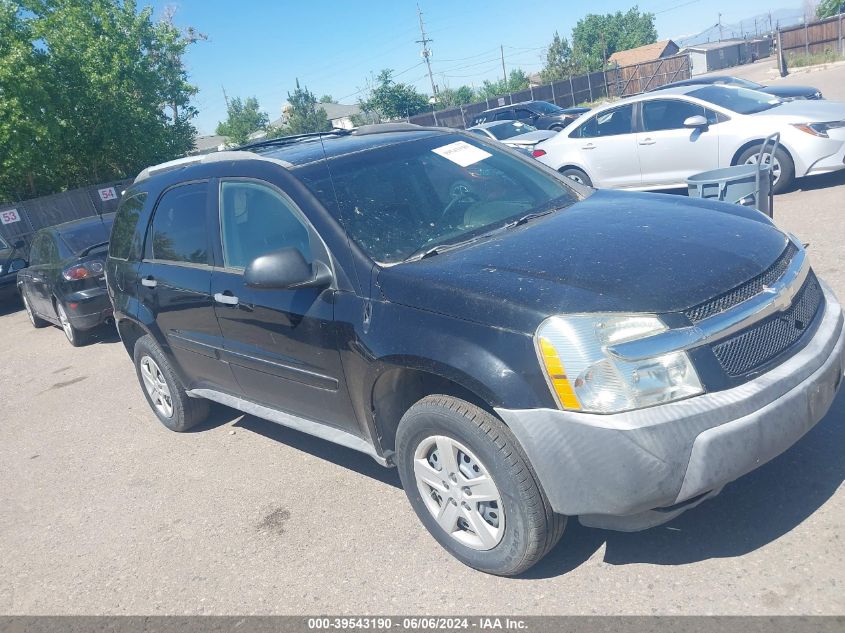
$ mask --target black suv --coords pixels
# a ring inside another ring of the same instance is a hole
[[[515,120],[530,124],[539,129],[544,129],[560,131],[591,108],[579,107],[563,108],[545,101],[527,101],[505,106],[489,109],[474,117],[471,125],[475,126],[486,122],[502,120]]]
[[[629,530],[660,524],[716,494],[728,483],[787,449],[826,413],[842,380],[844,316],[834,295],[813,273],[803,246],[753,208],[665,195],[593,191],[493,141],[462,132],[391,125],[261,142],[239,151],[192,157],[146,169],[124,195],[113,227],[106,278],[120,334],[154,414],[169,428],[181,432],[204,419],[212,400],[366,453],[384,465],[396,465],[412,507],[433,537],[462,562],[495,574],[518,574],[540,559],[559,539],[569,515],[587,525]]]

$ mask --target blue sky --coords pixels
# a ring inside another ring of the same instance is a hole
[[[194,123],[202,134],[210,134],[225,115],[224,86],[229,97],[255,96],[272,119],[278,117],[288,91],[292,90],[297,77],[318,96],[327,93],[344,103],[355,103],[368,77],[386,67],[396,70],[397,80],[415,84],[421,91],[430,92],[430,84],[420,54],[416,3],[405,0],[368,0],[352,2],[317,0],[292,2],[252,0],[154,0],[157,17],[166,6],[176,7],[176,24],[183,26],[192,25],[210,38],[193,46],[186,59],[192,82],[200,88],[195,103],[201,113]],[[525,2],[490,0],[472,2],[420,0],[433,53],[432,64],[438,86],[480,85],[483,80],[500,78],[499,44],[504,45],[506,67],[535,72],[542,67],[544,51],[556,30],[568,37],[577,20],[587,13],[603,13],[630,9],[630,3],[607,0],[577,3],[548,0]],[[800,0],[787,0],[772,7],[772,0],[643,0],[639,9],[655,12],[659,38],[671,38],[697,33],[716,23],[721,11],[723,23],[731,23],[778,8],[801,10]]]

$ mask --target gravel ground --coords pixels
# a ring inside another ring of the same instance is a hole
[[[523,578],[503,579],[470,570],[451,558],[424,532],[403,496],[395,471],[381,468],[365,456],[221,407],[206,426],[182,436],[165,430],[148,409],[122,345],[107,334],[88,348],[71,349],[58,328],[33,330],[22,311],[7,307],[0,318],[2,424],[0,435],[0,614],[318,614],[322,613],[555,614],[845,614],[845,460],[845,392],[841,393],[827,417],[788,452],[731,485],[719,496],[663,526],[633,535],[588,529],[572,521],[558,548]],[[840,254],[845,235],[845,173],[804,180],[795,191],[776,198],[777,222],[809,243],[815,269],[845,298],[845,271]]]

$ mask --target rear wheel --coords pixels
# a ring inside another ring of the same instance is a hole
[[[577,168],[571,167],[560,170],[561,174],[581,184],[588,186],[592,186],[592,181],[585,172]]]
[[[31,307],[25,291],[22,290],[21,297],[28,317],[34,328],[42,328],[50,324],[49,323],[35,314]]]
[[[61,302],[56,300],[55,305],[60,324],[68,340],[72,346],[77,347],[84,345],[90,340],[89,332],[80,330],[73,326],[68,317],[65,309]]]
[[[795,172],[794,163],[786,151],[779,146],[774,153],[774,157],[769,153],[764,154],[763,159],[763,163],[771,166],[772,174],[774,179],[772,189],[773,193],[778,194],[785,192],[792,184],[794,180]],[[761,146],[757,146],[748,149],[740,155],[737,164],[755,164],[758,160],[760,152]]]
[[[137,376],[147,400],[157,417],[168,429],[178,432],[186,431],[207,418],[210,409],[208,400],[189,397],[168,360],[151,336],[145,335],[136,342],[133,356]]]
[[[397,464],[404,489],[415,512],[434,538],[448,551],[463,563],[485,572],[507,576],[519,574],[537,562],[559,541],[567,519],[553,512],[522,449],[507,427],[493,415],[465,401],[450,396],[428,396],[412,406],[403,417],[397,433]]]

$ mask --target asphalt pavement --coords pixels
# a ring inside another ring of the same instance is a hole
[[[725,488],[722,494],[663,526],[631,535],[584,528],[573,519],[551,555],[521,578],[503,579],[471,570],[450,557],[422,528],[406,501],[395,471],[380,467],[367,456],[219,407],[208,424],[182,435],[165,430],[148,408],[122,345],[107,331],[92,346],[71,348],[58,328],[32,329],[23,311],[5,306],[0,313],[0,614],[845,614],[845,391],[840,394],[826,418],[785,454]],[[845,240],[845,173],[802,180],[794,191],[775,198],[776,221],[808,243],[815,270],[845,298],[842,245]],[[819,73],[811,84],[829,80]]]

